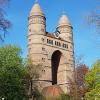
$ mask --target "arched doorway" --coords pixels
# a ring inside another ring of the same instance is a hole
[[[57,83],[57,78],[58,68],[59,66],[62,53],[58,50],[56,50],[52,55],[51,63],[52,69],[52,85],[58,84]]]

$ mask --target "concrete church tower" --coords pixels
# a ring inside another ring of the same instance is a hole
[[[61,34],[60,33],[60,37],[64,39],[66,41],[73,42],[73,39],[72,41],[73,37],[72,34],[73,36],[72,29],[73,29],[67,16],[66,15],[62,15],[58,24],[57,29]]]
[[[38,62],[42,63],[41,62],[40,56],[42,56],[38,54],[41,54],[40,46],[42,49],[41,45],[42,43],[42,39],[43,37],[46,33],[46,19],[38,3],[35,3],[30,13],[28,20],[29,21],[28,24],[28,42],[29,52],[29,56],[34,64],[38,64],[36,63]]]
[[[67,16],[66,15],[62,15],[59,22],[55,32],[54,33],[46,32],[46,19],[38,3],[35,3],[30,13],[28,20],[29,21],[28,26],[28,48],[29,54],[28,52],[29,57],[32,61],[33,64],[38,65],[36,64],[41,64],[42,65],[41,72],[41,77],[38,81],[39,84],[41,88],[42,89],[48,86],[55,85],[59,85],[64,92],[67,93],[70,91],[69,86],[70,85],[72,81],[74,84],[74,50],[73,45],[74,47],[73,40],[73,34],[72,29],[73,29],[71,25]]]

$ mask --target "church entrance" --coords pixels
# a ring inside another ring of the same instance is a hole
[[[51,63],[52,67],[52,85],[58,84],[57,83],[57,78],[58,68],[60,63],[61,55],[62,53],[58,50],[56,50],[52,55]]]

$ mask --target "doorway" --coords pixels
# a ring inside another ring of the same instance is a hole
[[[59,66],[62,53],[58,50],[57,50],[53,52],[51,61],[52,71],[52,85],[58,84],[57,83],[57,78],[58,68]]]

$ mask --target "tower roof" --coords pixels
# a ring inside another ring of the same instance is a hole
[[[31,10],[30,15],[39,15],[44,16],[44,15],[41,8],[40,9],[40,5],[36,2]]]
[[[60,19],[59,24],[58,22],[58,27],[61,26],[62,26],[66,25],[71,26],[71,24],[67,16],[63,14]]]

